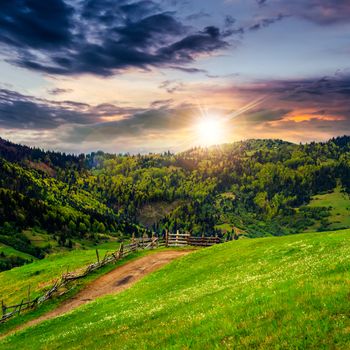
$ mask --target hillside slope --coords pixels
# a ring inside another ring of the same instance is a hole
[[[191,232],[195,235],[215,235],[228,238],[241,231],[248,237],[277,236],[315,230],[325,231],[335,228],[350,228],[350,222],[341,219],[348,213],[343,211],[335,221],[343,221],[332,227],[332,216],[338,212],[322,206],[306,206],[314,196],[330,193],[336,188],[341,192],[345,202],[349,201],[350,187],[350,137],[344,136],[323,143],[293,144],[280,140],[249,140],[205,148],[194,148],[178,154],[169,153],[141,155],[107,154],[99,151],[88,154],[74,155],[31,148],[0,139],[0,243],[30,256],[30,259],[24,259],[3,250],[0,259],[0,270],[6,270],[37,258],[42,258],[56,250],[77,247],[77,241],[82,240],[98,241],[99,233],[121,238],[129,236],[133,233],[140,235],[152,231],[163,235],[166,229],[174,232],[178,230]],[[38,245],[33,242],[31,232],[37,232],[45,237],[46,244]],[[335,209],[338,203],[331,203]],[[336,202],[339,196],[332,199]]]
[[[130,349],[237,349],[267,348],[294,349],[300,348],[317,349],[344,349],[350,347],[350,229],[336,232],[317,233],[231,242],[195,252],[172,263],[141,281],[128,290],[120,294],[99,299],[64,316],[48,321],[7,338],[0,345],[4,349],[41,349],[54,347],[58,349],[113,349],[117,348]]]
[[[53,284],[55,280],[68,270],[73,271],[88,265],[96,260],[96,249],[99,248],[99,253],[102,257],[108,251],[117,250],[120,244],[116,242],[105,248],[101,245],[84,250],[75,250],[53,254],[44,259],[36,261],[32,263],[6,271],[0,272],[0,295],[2,300],[8,305],[12,305],[18,303],[21,299],[26,297],[28,290],[30,284],[32,298],[43,294],[43,291]]]

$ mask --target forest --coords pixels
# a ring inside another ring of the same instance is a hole
[[[319,143],[295,144],[279,140],[249,140],[205,148],[198,147],[178,154],[171,153],[139,155],[105,153],[101,151],[77,155],[48,151],[15,144],[0,138],[0,244],[41,259],[52,250],[50,244],[40,247],[34,246],[24,231],[32,230],[49,235],[58,247],[73,248],[79,240],[98,240],[101,235],[108,235],[123,239],[133,234],[137,236],[146,233],[164,234],[165,230],[176,231],[188,231],[195,235],[216,235],[229,239],[234,236],[251,237],[292,234],[302,232],[315,225],[319,231],[329,229],[332,206],[309,206],[313,196],[329,193],[337,189],[346,197],[350,192],[350,136],[343,136]],[[23,257],[15,257],[2,251],[0,255],[0,271],[27,262]]]

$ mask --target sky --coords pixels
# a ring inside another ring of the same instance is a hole
[[[192,147],[231,142],[252,138],[277,138],[295,142],[325,141],[330,138],[350,133],[350,0],[161,0],[12,0],[0,2],[0,137],[19,143],[54,150],[75,153],[101,150],[114,153],[178,152]]]

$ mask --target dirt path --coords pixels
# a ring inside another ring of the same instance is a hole
[[[146,275],[158,269],[173,260],[179,257],[187,254],[191,252],[191,250],[175,250],[173,251],[163,251],[147,255],[136,260],[127,263],[98,278],[89,284],[72,298],[64,302],[57,308],[37,318],[17,327],[6,334],[0,335],[0,339],[14,333],[15,332],[49,319],[59,316],[68,312],[99,297],[109,294],[115,294],[128,288]]]

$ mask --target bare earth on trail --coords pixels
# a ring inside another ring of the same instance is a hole
[[[179,257],[188,254],[194,250],[175,250],[173,251],[164,251],[153,253],[130,262],[123,265],[98,278],[89,284],[74,297],[64,302],[55,309],[43,315],[20,326],[1,337],[6,336],[20,330],[66,313],[84,304],[104,295],[117,293],[128,288],[143,277],[148,274],[158,269],[173,260]]]

